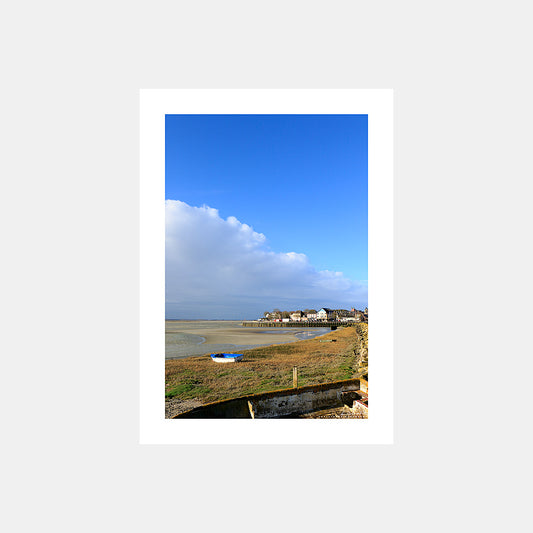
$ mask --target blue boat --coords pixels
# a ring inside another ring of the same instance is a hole
[[[214,362],[225,363],[237,362],[242,360],[243,356],[243,354],[233,354],[221,353],[217,353],[215,354],[211,354],[211,357]]]

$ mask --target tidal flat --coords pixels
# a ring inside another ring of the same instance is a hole
[[[251,349],[255,347],[290,343],[313,338],[329,333],[330,328],[308,328],[304,327],[290,328],[245,328],[240,325],[242,321],[206,321],[166,320],[165,325],[165,353],[166,359],[175,359],[219,352],[235,352],[241,350]]]

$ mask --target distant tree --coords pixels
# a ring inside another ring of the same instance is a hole
[[[304,313],[309,314],[309,313],[314,314],[312,313],[316,314],[318,312],[314,309],[306,309],[305,308]]]
[[[265,317],[269,316],[270,314],[270,312],[269,311],[265,311],[263,315]]]
[[[289,318],[290,316],[290,312],[288,311],[284,311],[280,314],[282,314],[282,318]]]

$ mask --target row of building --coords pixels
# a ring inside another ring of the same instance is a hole
[[[329,308],[322,308],[317,312],[306,313],[299,310],[290,313],[289,317],[283,318],[276,312],[266,314],[265,317],[258,320],[264,320],[278,322],[294,322],[317,321],[361,322],[368,322],[368,307],[364,311],[360,311],[353,308],[351,310],[339,309],[334,310]]]

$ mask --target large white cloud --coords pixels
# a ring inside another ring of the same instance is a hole
[[[341,272],[319,271],[312,266],[305,254],[291,252],[281,253],[271,251],[266,244],[266,237],[230,215],[226,220],[220,217],[218,210],[206,206],[194,207],[180,201],[166,200],[166,296],[167,318],[255,318],[262,315],[264,311],[276,308],[291,310],[309,308],[330,307],[334,308],[365,307],[367,300],[367,284],[347,279]]]

